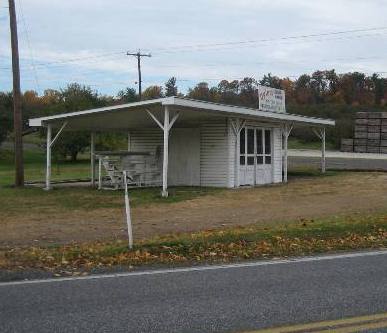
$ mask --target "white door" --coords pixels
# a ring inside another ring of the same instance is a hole
[[[241,130],[240,135],[240,185],[268,184],[273,182],[272,153],[272,131],[269,129],[246,127]]]
[[[255,130],[252,128],[243,128],[240,133],[240,185],[254,185],[255,181],[255,147],[254,149],[255,143]]]
[[[255,181],[257,185],[273,183],[272,151],[272,130],[268,129],[256,129],[256,170]]]

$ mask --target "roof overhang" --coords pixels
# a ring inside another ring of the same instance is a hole
[[[220,117],[235,118],[243,118],[263,122],[279,124],[290,123],[297,126],[312,126],[316,127],[335,126],[335,120],[317,118],[291,114],[263,111],[262,110],[195,100],[177,97],[162,98],[93,109],[30,119],[28,124],[33,127],[37,127],[46,126],[50,124],[54,127],[58,127],[67,122],[66,130],[121,130],[145,127],[153,127],[157,126],[147,113],[147,110],[152,112],[161,119],[162,115],[163,106],[169,106],[170,110],[181,112],[175,126],[188,126],[200,122],[213,120]]]

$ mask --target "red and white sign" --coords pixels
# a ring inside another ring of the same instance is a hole
[[[285,91],[283,90],[268,87],[259,85],[258,87],[259,103],[259,109],[263,111],[277,112],[286,113],[285,102]]]

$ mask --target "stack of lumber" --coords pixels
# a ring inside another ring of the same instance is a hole
[[[341,151],[344,152],[353,152],[354,150],[354,140],[352,139],[341,139]]]
[[[387,153],[387,112],[357,112],[356,115],[354,133],[353,148],[354,152],[365,153]]]

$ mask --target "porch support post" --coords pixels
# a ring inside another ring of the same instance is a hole
[[[321,131],[322,137],[322,148],[321,165],[321,172],[324,173],[326,172],[326,158],[325,154],[326,146],[326,134],[325,129],[324,127]]]
[[[52,136],[52,128],[51,124],[48,124],[47,127],[47,131],[46,150],[46,185],[45,190],[50,190],[51,188],[51,156]]]
[[[235,137],[235,153],[234,174],[234,188],[238,188],[240,185],[240,153],[239,149],[240,145],[240,133],[246,122],[245,120],[241,121],[240,118],[236,118],[235,120],[231,120],[231,124]]]
[[[288,182],[288,138],[290,134],[293,127],[292,125],[286,124],[283,127],[282,131],[284,140],[283,143],[283,182],[286,183]]]
[[[95,138],[96,134],[95,132],[91,132],[90,151],[90,159],[91,165],[90,163],[91,171],[91,186],[95,187]]]
[[[101,190],[102,188],[102,157],[100,154],[98,157],[98,189]]]
[[[149,109],[145,109],[149,115],[155,122],[163,131],[164,136],[163,137],[163,163],[162,186],[162,193],[161,193],[163,197],[168,197],[168,169],[169,147],[169,132],[172,127],[176,121],[179,117],[180,113],[177,111],[171,120],[169,111],[168,106],[164,106],[164,123],[162,124],[153,113]]]
[[[320,128],[318,129],[313,129],[313,131],[321,141],[321,173],[325,173],[326,171],[326,133],[325,128]]]
[[[234,177],[235,177],[234,187],[238,188],[239,186],[240,188],[240,153],[239,149],[240,145],[240,129],[238,129],[237,133],[235,139],[235,169],[235,173]],[[237,123],[238,128],[240,127],[240,118],[239,120],[238,118]]]
[[[169,144],[169,132],[170,128],[169,121],[169,111],[168,106],[164,106],[164,114],[163,135],[164,133],[163,140],[163,164],[162,185],[162,196],[164,197],[168,197],[168,164],[169,150],[168,152]]]

